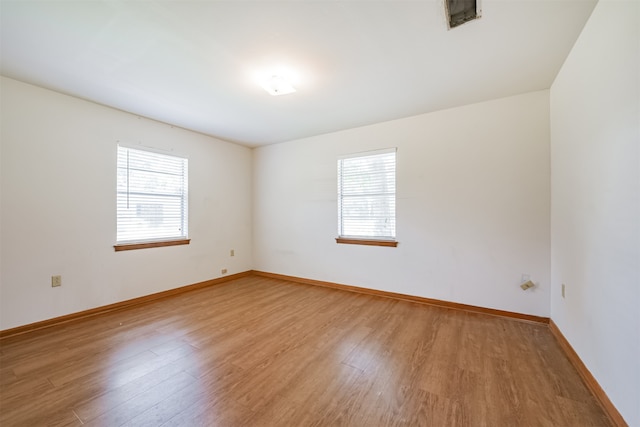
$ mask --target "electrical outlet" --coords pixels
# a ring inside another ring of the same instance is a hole
[[[226,274],[227,273],[227,269],[225,268],[224,267],[221,271],[222,274]]]
[[[230,251],[230,255],[231,257],[235,256],[235,252],[234,249],[231,249]]]
[[[561,292],[562,298],[565,298],[565,286],[564,282],[561,286]]]
[[[531,281],[529,280],[519,286],[522,288],[520,289],[525,290],[535,287],[535,284]]]
[[[54,287],[59,287],[62,285],[61,280],[61,276],[59,275],[55,275],[57,276],[51,276],[51,286]]]

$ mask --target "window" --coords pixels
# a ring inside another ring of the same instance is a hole
[[[118,146],[117,165],[117,239],[116,250],[137,249],[146,247],[163,246],[190,243],[187,238],[188,222],[188,159]]]
[[[338,243],[349,243],[388,246],[396,246],[395,220],[396,184],[396,148],[357,154],[343,157],[338,160]]]

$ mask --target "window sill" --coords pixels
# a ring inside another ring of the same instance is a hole
[[[182,245],[187,245],[190,243],[190,239],[179,239],[181,240],[160,241],[156,242],[138,243],[122,244],[118,244],[114,245],[115,251],[122,251],[142,249],[160,247]]]
[[[349,238],[345,238],[339,237],[335,239],[337,244],[352,244],[361,245],[378,246],[393,247],[397,247],[398,243],[397,241],[387,240],[365,239]]]

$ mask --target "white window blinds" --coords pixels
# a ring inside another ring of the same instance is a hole
[[[188,159],[118,146],[117,171],[117,243],[151,242],[156,241],[186,239],[188,218]]]
[[[396,175],[396,148],[347,156],[338,159],[338,199],[339,237],[369,239],[394,240],[396,236],[395,231]]]

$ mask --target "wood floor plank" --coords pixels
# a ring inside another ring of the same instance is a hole
[[[0,340],[0,423],[3,427],[51,425],[130,426],[285,426],[527,426],[606,427],[612,425],[544,325],[301,284],[248,275],[223,284]]]
[[[178,374],[185,371],[185,361],[181,360],[177,360],[123,385],[106,390],[102,393],[90,396],[86,399],[78,401],[74,404],[74,410],[80,419],[84,422],[96,418],[101,415],[133,398],[146,392],[150,389]]]
[[[0,411],[0,415],[4,415],[5,412],[16,407],[20,407],[20,403],[30,399],[34,396],[41,396],[48,391],[55,389],[54,385],[45,377],[40,376],[36,377],[27,377],[19,378],[15,381],[9,384],[3,385],[0,389],[0,408],[5,410]]]
[[[148,410],[158,403],[162,402],[175,393],[179,393],[185,388],[193,384],[197,381],[191,376],[185,372],[180,372],[121,404],[97,417],[86,422],[85,425],[92,426],[121,426]]]

